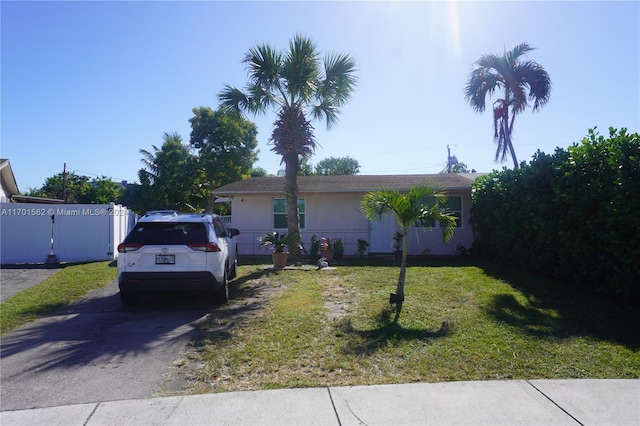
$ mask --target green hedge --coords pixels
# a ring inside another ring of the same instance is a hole
[[[640,138],[638,134],[628,134],[626,129],[618,130],[610,128],[608,138],[598,135],[592,128],[580,144],[574,144],[566,150],[558,148],[552,156],[538,151],[529,164],[523,163],[520,169],[496,171],[474,182],[472,214],[476,239],[475,248],[482,254],[533,272],[542,273],[605,293],[640,300]]]

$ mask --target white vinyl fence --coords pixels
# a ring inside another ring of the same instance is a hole
[[[42,204],[20,203],[0,203],[0,264],[45,263],[49,255],[55,255],[58,262],[78,262],[108,260],[114,260],[117,256],[117,246],[124,238],[135,223],[136,215],[126,207],[112,203],[99,205],[93,204]]]

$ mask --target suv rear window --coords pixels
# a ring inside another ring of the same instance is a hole
[[[189,222],[185,223],[175,222],[168,223],[156,222],[147,222],[141,223],[139,222],[126,239],[125,243],[132,244],[152,245],[157,244],[202,244],[208,242],[205,224],[197,222]]]

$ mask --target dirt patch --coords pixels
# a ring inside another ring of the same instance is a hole
[[[328,311],[327,316],[332,320],[339,319],[349,314],[350,306],[353,302],[353,294],[341,285],[341,280],[337,277],[329,277],[324,281],[325,287],[322,294],[325,299],[324,305]],[[326,267],[323,271],[330,269]]]

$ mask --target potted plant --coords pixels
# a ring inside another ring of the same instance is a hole
[[[363,258],[369,244],[366,240],[362,239],[358,239],[357,242],[358,246],[357,251],[360,258]]]
[[[333,247],[334,255],[333,254],[334,259],[342,259],[344,251],[344,249],[342,241],[340,238],[336,238],[333,243]]]
[[[329,237],[322,237],[320,243],[320,252],[321,256],[325,258],[328,262],[329,261],[333,260],[334,255],[333,246],[333,240]]]
[[[283,268],[286,266],[288,255],[284,250],[293,239],[293,235],[285,233],[281,234],[274,232],[267,233],[263,236],[258,238],[260,244],[259,248],[266,248],[270,247],[273,248],[272,257],[273,266],[277,268]]]

